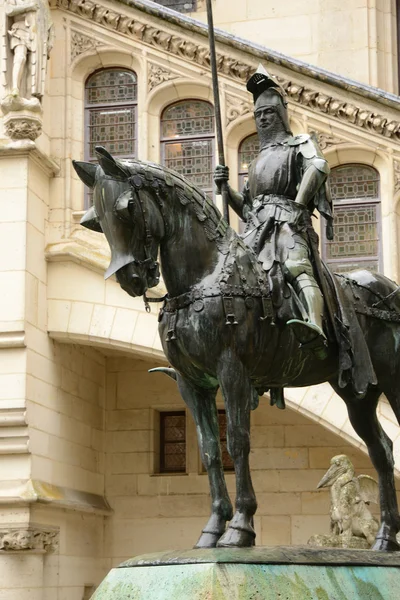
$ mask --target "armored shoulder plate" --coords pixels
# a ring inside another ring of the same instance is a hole
[[[319,171],[327,175],[329,174],[330,170],[329,166],[320,149],[315,139],[308,134],[301,134],[290,138],[287,142],[289,146],[298,146],[298,153],[302,155],[305,159],[315,166]]]

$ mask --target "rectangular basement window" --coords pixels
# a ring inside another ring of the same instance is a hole
[[[185,411],[160,412],[160,473],[186,473],[186,415]]]

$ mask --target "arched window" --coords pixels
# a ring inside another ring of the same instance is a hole
[[[251,162],[258,156],[260,149],[260,144],[258,134],[254,133],[245,138],[240,144],[238,154],[238,166],[239,164],[238,177],[239,191],[242,191],[247,180],[248,176],[248,170]],[[246,224],[239,218],[239,233],[243,233]]]
[[[327,263],[337,272],[344,272],[356,269],[363,268],[376,272],[382,269],[381,248],[381,228],[379,186],[380,181],[378,172],[370,166],[359,164],[349,164],[332,168],[330,179],[334,208],[334,238],[332,242],[324,239],[323,250],[323,255]]]
[[[95,145],[103,145],[111,154],[124,158],[133,158],[136,153],[137,131],[137,77],[134,72],[119,68],[108,68],[97,71],[87,79],[85,89],[85,161],[95,161]]]
[[[259,139],[256,133],[245,138],[241,143],[239,147],[239,154],[238,158],[239,170],[238,177],[239,175],[239,190],[242,190],[247,179],[248,175],[248,171],[250,163],[258,156],[260,149],[260,144]]]
[[[185,100],[170,105],[164,110],[161,120],[161,150],[163,164],[188,178],[193,183],[200,187],[212,197],[214,187],[213,183],[215,134],[214,129],[214,107],[207,102],[199,100]]]

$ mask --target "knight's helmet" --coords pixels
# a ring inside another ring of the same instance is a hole
[[[256,111],[258,107],[269,105],[274,105],[287,133],[292,133],[290,126],[287,108],[287,95],[285,91],[278,81],[271,76],[264,67],[260,64],[257,70],[247,82],[247,90],[252,93],[254,101],[254,108]]]

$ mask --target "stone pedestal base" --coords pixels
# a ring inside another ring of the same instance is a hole
[[[362,550],[317,549],[295,547],[278,547],[274,548],[195,550],[141,556],[126,562],[111,571],[95,593],[91,600],[278,600],[398,600],[400,585],[400,553],[386,554]]]

